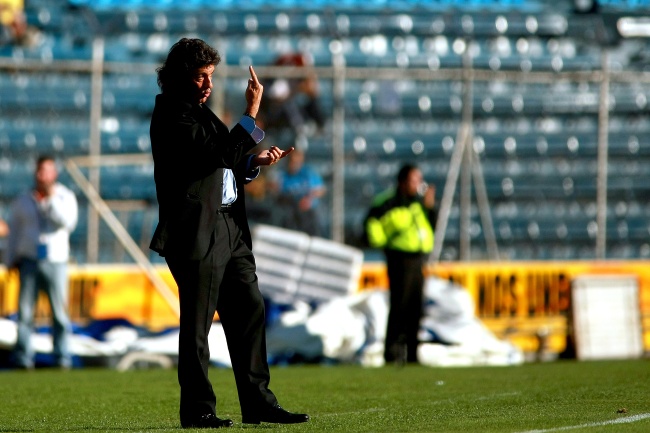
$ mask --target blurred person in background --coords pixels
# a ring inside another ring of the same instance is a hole
[[[287,158],[286,167],[276,169],[274,187],[277,192],[278,209],[282,214],[280,225],[289,229],[301,231],[313,236],[322,236],[323,233],[319,207],[321,198],[326,192],[323,180],[319,173],[305,163],[305,155],[302,150],[296,149]]]
[[[246,110],[237,124],[231,130],[205,105],[213,88],[213,74],[221,59],[219,53],[202,40],[183,38],[172,46],[164,63],[157,71],[161,94],[157,95],[150,127],[156,189],[159,206],[159,220],[150,247],[164,257],[178,286],[180,306],[180,322],[178,376],[180,387],[180,419],[183,428],[216,428],[233,426],[233,421],[216,417],[216,397],[208,376],[210,357],[208,335],[217,310],[225,333],[239,397],[243,423],[299,423],[309,421],[309,415],[288,412],[279,405],[276,397],[269,388],[270,374],[267,360],[264,301],[259,290],[250,232],[246,214],[244,184],[259,176],[260,166],[272,165],[291,152],[272,146],[255,154],[248,154],[264,137],[264,132],[255,125],[264,89],[250,66],[250,78],[245,92]]]
[[[260,224],[280,226],[279,214],[274,196],[271,191],[273,190],[269,177],[261,173],[255,181],[245,184],[247,219],[251,228]]]
[[[5,239],[7,236],[9,232],[9,227],[5,220],[0,218],[0,263],[4,263],[5,262],[4,257],[6,248]]]
[[[374,199],[364,223],[367,241],[370,247],[383,249],[386,261],[390,295],[390,308],[386,333],[384,357],[385,361],[400,364],[417,362],[418,335],[423,309],[423,291],[424,281],[423,268],[427,255],[434,249],[434,227],[436,218],[434,186],[424,184],[422,173],[415,165],[405,164],[400,169],[397,176],[397,186],[380,194]]]
[[[304,76],[293,78],[278,78],[271,81],[267,84],[268,89],[265,93],[259,120],[266,130],[273,135],[274,139],[280,146],[287,145],[295,146],[309,135],[311,130],[321,131],[326,121],[319,104],[319,89],[317,75],[310,68],[310,61],[305,55],[298,53],[289,53],[281,56],[274,62],[274,66],[304,68],[309,72]]]
[[[19,368],[30,369],[34,367],[34,354],[30,342],[30,338],[34,325],[34,314],[39,290],[43,290],[49,298],[52,313],[53,327],[53,352],[55,365],[66,369],[71,367],[71,355],[69,351],[69,337],[71,326],[68,314],[68,285],[69,236],[76,226],[78,218],[78,204],[73,192],[57,181],[58,172],[55,160],[50,156],[40,156],[36,162],[35,184],[33,189],[17,197],[10,206],[9,231],[5,261],[8,269],[18,269],[20,285],[17,340],[13,354],[15,366]]]
[[[0,25],[8,27],[14,22],[16,15],[20,14],[24,14],[24,0],[0,0]]]
[[[41,43],[43,39],[40,31],[33,26],[28,24],[24,9],[24,5],[22,0],[0,0],[0,46],[5,45],[13,45],[31,48]]]

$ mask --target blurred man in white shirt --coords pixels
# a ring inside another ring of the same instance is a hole
[[[14,361],[17,368],[30,369],[34,367],[34,354],[30,342],[30,338],[34,325],[34,312],[39,290],[43,290],[48,296],[52,311],[53,356],[56,365],[63,368],[70,368],[71,362],[68,341],[71,328],[68,312],[68,284],[69,236],[76,226],[78,217],[78,204],[73,192],[61,184],[57,182],[58,172],[54,158],[42,155],[37,161],[35,175],[35,185],[31,190],[17,197],[11,204],[9,222],[9,234],[5,260],[8,267],[17,269],[20,276],[20,286],[17,341],[14,350]]]

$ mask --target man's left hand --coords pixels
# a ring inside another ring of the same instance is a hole
[[[266,165],[268,166],[274,164],[289,154],[294,150],[294,146],[285,151],[276,146],[271,146],[269,149],[259,152],[252,161],[253,165],[258,166]]]

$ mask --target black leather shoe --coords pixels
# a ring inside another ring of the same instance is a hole
[[[242,423],[253,424],[259,424],[263,422],[285,424],[290,424],[301,423],[309,421],[309,415],[293,413],[287,411],[278,404],[271,407],[262,412],[252,416],[242,416]]]
[[[219,419],[216,415],[212,414],[205,414],[195,419],[182,421],[181,424],[183,428],[218,428],[229,427],[233,426],[233,422],[229,419]]]

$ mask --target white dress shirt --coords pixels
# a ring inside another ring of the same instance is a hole
[[[234,203],[237,198],[237,190],[234,175],[231,169],[224,169],[223,182],[224,188],[223,186],[222,204],[226,205]],[[249,133],[256,143],[259,143],[263,139],[265,135],[264,131],[256,126],[255,121],[252,117],[244,115],[238,123]],[[247,170],[247,182],[249,182],[257,177],[260,171],[258,166],[252,170],[250,168],[252,159],[255,155],[250,155],[248,159]]]

